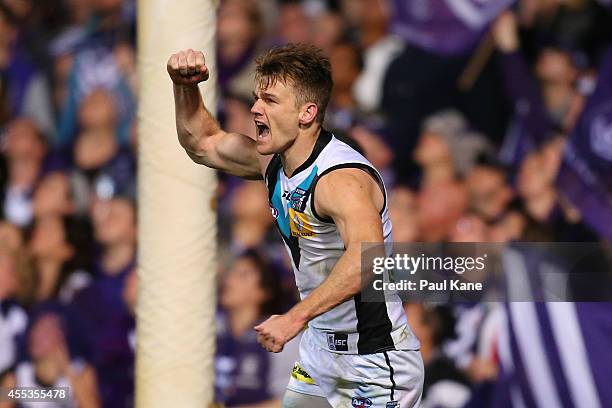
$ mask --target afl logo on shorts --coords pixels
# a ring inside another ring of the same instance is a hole
[[[353,397],[352,400],[352,407],[359,408],[367,408],[372,406],[372,402],[369,398],[359,397]]]
[[[270,210],[272,215],[274,219],[277,219],[279,214],[278,210],[271,204],[269,204]]]

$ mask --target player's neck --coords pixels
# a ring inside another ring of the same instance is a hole
[[[288,177],[292,177],[294,173],[310,156],[321,131],[321,126],[312,126],[309,128],[300,130],[300,133],[292,145],[281,154],[281,160],[284,172]]]

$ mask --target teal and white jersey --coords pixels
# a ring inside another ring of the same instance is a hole
[[[334,170],[345,168],[358,168],[367,172],[378,181],[385,197],[385,202],[381,217],[385,242],[392,242],[392,227],[387,208],[387,194],[379,173],[360,153],[328,132],[322,130],[309,158],[289,178],[284,172],[279,155],[275,155],[266,169],[265,181],[269,191],[269,200],[272,213],[292,261],[297,286],[302,299],[306,297],[326,279],[345,250],[344,242],[334,222],[317,214],[314,204],[317,183],[320,178]],[[400,301],[363,302],[359,294],[309,322],[312,335],[319,339],[322,346],[336,352],[348,354],[367,354],[396,349],[419,349],[419,344],[409,327]]]

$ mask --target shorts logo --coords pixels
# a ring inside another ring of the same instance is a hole
[[[357,408],[367,408],[372,406],[372,402],[369,398],[361,397],[353,397],[352,400],[352,407]]]
[[[298,362],[296,362],[292,370],[291,376],[297,380],[308,384],[315,384],[314,380],[312,378],[301,366]]]
[[[386,403],[386,407],[384,408],[400,408],[400,405],[398,401],[393,400]]]
[[[348,334],[336,333],[328,333],[327,338],[328,346],[331,351],[348,351]]]

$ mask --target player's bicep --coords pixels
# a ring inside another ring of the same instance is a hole
[[[206,165],[239,177],[250,179],[261,179],[262,177],[260,158],[256,148],[256,142],[247,136],[235,133],[220,132],[202,140],[197,152],[188,152],[189,155],[195,162]]]
[[[332,172],[319,180],[315,197],[315,206],[318,212],[332,219],[336,225],[346,246],[352,243],[371,242],[383,242],[383,236],[381,216],[377,204],[376,195],[380,194],[380,190],[369,174],[357,169],[340,169]]]

